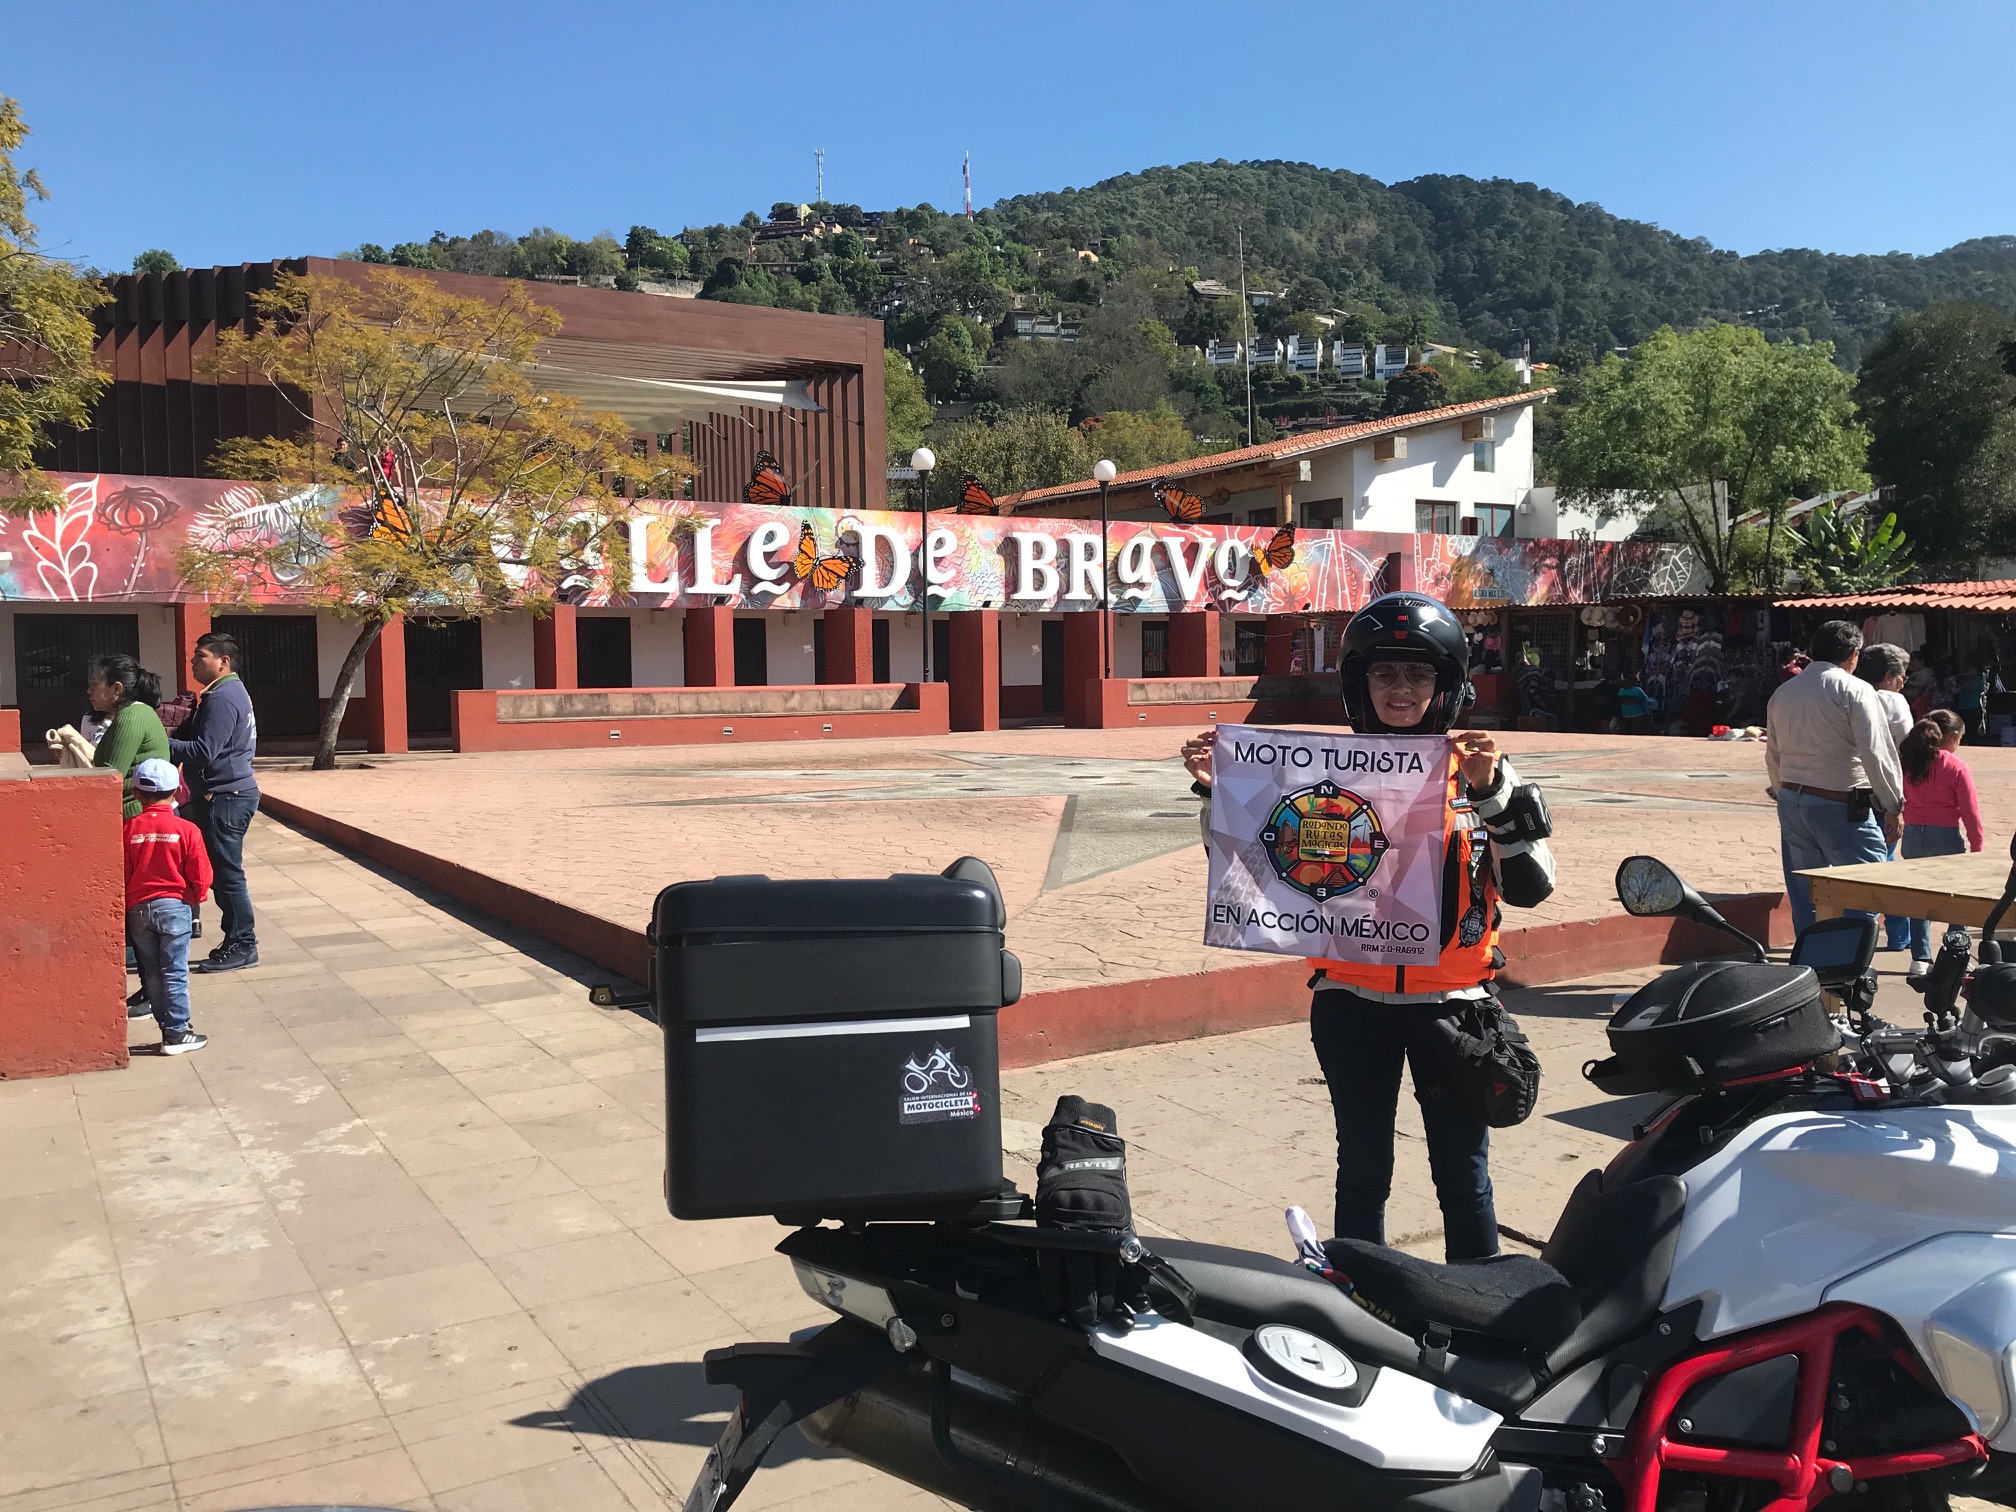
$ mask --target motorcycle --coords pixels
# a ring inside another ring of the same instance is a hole
[[[1952,1490],[2006,1499],[2016,1465],[2016,963],[2002,963],[1994,930],[2016,895],[2016,866],[1971,964],[1966,931],[1948,931],[1924,990],[1926,1026],[1907,1030],[1874,1017],[1874,919],[1821,920],[1779,966],[1655,857],[1622,864],[1617,894],[1629,914],[1687,918],[1740,940],[1746,959],[1687,962],[1634,992],[1610,1021],[1612,1056],[1583,1070],[1605,1093],[1669,1095],[1610,1164],[1577,1185],[1540,1256],[1443,1266],[1368,1244],[1332,1240],[1305,1263],[1202,1243],[1034,1225],[1019,1192],[963,1221],[807,1223],[779,1244],[801,1284],[836,1320],[785,1343],[744,1343],[706,1355],[706,1378],[742,1394],[685,1505],[688,1512],[726,1512],[786,1427],[951,1501],[988,1512],[1241,1512],[1299,1506],[1417,1512],[1805,1512],[1813,1507],[1938,1509]],[[1076,1258],[1117,1268],[1122,1297],[1091,1323],[1057,1306],[1043,1268]]]

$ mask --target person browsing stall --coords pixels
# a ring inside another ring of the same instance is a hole
[[[1914,726],[1899,748],[1904,787],[1902,856],[1907,860],[1982,851],[1985,838],[1976,788],[1969,767],[1959,753],[1966,726],[1955,711],[1936,708]],[[1912,958],[1908,975],[1918,978],[1928,973],[1932,957],[1930,921],[1922,919],[1908,920],[1908,944]]]
[[[1499,1252],[1486,1122],[1447,1085],[1438,1022],[1495,993],[1501,904],[1534,907],[1551,895],[1555,876],[1546,811],[1536,786],[1521,783],[1489,732],[1471,729],[1453,735],[1443,874],[1444,937],[1433,964],[1400,966],[1312,959],[1311,1038],[1333,1102],[1338,1155],[1335,1234],[1383,1244],[1385,1208],[1391,1191],[1397,1108],[1403,1065],[1412,1072],[1450,1261],[1483,1259]],[[1340,677],[1346,721],[1360,734],[1444,735],[1475,696],[1467,677],[1467,643],[1455,615],[1423,594],[1404,592],[1381,596],[1354,616],[1344,631]],[[1216,730],[1187,741],[1182,754],[1200,793],[1209,794]]]
[[[1781,861],[1796,932],[1810,926],[1817,917],[1803,870],[1884,861],[1902,833],[1902,778],[1888,720],[1874,687],[1855,676],[1863,639],[1855,624],[1837,620],[1822,624],[1809,642],[1810,665],[1779,687],[1767,705],[1767,793],[1777,805],[1781,834]]]

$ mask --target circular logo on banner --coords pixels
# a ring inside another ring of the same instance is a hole
[[[1390,844],[1370,803],[1361,796],[1327,781],[1285,795],[1273,810],[1260,836],[1280,880],[1319,902],[1353,893],[1368,882]]]

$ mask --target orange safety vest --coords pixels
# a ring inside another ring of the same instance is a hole
[[[1391,965],[1308,958],[1314,971],[1341,986],[1390,993],[1432,993],[1476,986],[1494,976],[1504,959],[1498,948],[1500,912],[1497,876],[1490,857],[1488,831],[1463,790],[1453,747],[1449,759],[1445,813],[1445,858],[1443,884],[1444,937],[1441,952],[1433,964]]]

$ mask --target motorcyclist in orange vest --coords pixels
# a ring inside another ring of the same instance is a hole
[[[1453,1094],[1442,1069],[1434,1023],[1459,1004],[1494,995],[1500,903],[1531,908],[1548,898],[1555,882],[1546,811],[1536,786],[1519,782],[1489,731],[1457,732],[1451,743],[1441,953],[1433,965],[1400,967],[1312,959],[1311,1038],[1333,1102],[1338,1146],[1335,1234],[1384,1243],[1384,1213],[1391,1186],[1402,1061],[1411,1069],[1450,1262],[1496,1255],[1498,1236],[1488,1164],[1489,1131],[1477,1109]],[[1475,695],[1467,679],[1467,639],[1447,607],[1419,592],[1399,592],[1375,599],[1349,621],[1342,641],[1341,692],[1347,720],[1359,734],[1446,734]],[[1213,730],[1185,744],[1183,755],[1200,792],[1209,793]]]

